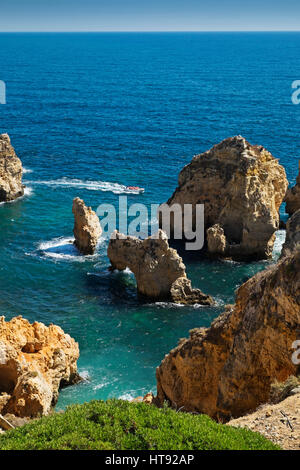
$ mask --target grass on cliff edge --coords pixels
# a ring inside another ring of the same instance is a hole
[[[132,403],[115,399],[106,401],[94,401],[80,405],[69,406],[65,412],[51,415],[32,422],[20,428],[8,432],[0,436],[0,450],[40,450],[44,449],[73,450],[218,450],[224,449],[243,450],[269,450],[279,448],[259,434],[245,429],[237,429],[224,425],[218,424],[205,415],[195,415],[184,413],[179,413],[167,407],[161,409],[142,403]]]

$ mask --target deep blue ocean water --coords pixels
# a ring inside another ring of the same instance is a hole
[[[103,240],[95,257],[82,258],[66,242],[72,238],[73,218],[71,210],[73,197],[79,196],[95,209],[101,202],[117,204],[123,185],[138,185],[147,189],[143,195],[128,195],[128,202],[157,203],[166,201],[176,187],[178,172],[191,158],[227,137],[241,134],[254,144],[265,145],[285,166],[290,183],[295,183],[300,152],[300,107],[291,103],[291,83],[300,77],[300,33],[192,33],[146,34],[109,33],[105,34],[0,34],[0,77],[7,85],[7,105],[0,105],[0,132],[7,132],[25,168],[26,196],[16,202],[0,206],[0,313],[9,318],[20,314],[31,320],[58,324],[80,343],[79,371],[89,380],[61,391],[58,408],[96,398],[139,396],[155,388],[155,369],[165,355],[191,328],[208,325],[224,308],[224,304],[234,302],[234,291],[241,283],[269,263],[238,263],[186,260],[188,274],[194,285],[215,297],[217,305],[210,308],[176,307],[166,304],[141,304],[136,297],[134,279],[130,273],[109,273],[106,254],[107,242]],[[279,231],[274,257],[278,255],[284,233]]]

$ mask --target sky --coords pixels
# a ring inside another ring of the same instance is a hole
[[[0,0],[0,32],[30,31],[195,31],[245,31],[300,30],[300,0],[152,0]]]

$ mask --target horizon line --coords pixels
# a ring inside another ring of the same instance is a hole
[[[300,33],[300,29],[298,30],[265,30],[260,29],[256,30],[96,30],[92,31],[86,30],[48,30],[44,31],[38,30],[32,30],[4,31],[0,31],[0,34],[29,34],[33,33],[46,34],[55,34],[82,33],[96,34],[117,33]]]

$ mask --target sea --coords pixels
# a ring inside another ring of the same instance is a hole
[[[155,370],[167,353],[195,327],[206,327],[223,311],[226,304],[234,302],[236,289],[247,279],[277,260],[285,235],[283,230],[278,231],[272,260],[248,263],[201,260],[196,256],[183,256],[188,275],[194,286],[213,296],[216,302],[213,307],[175,305],[163,302],[145,303],[137,297],[134,275],[129,271],[110,273],[106,237],[101,239],[95,256],[81,257],[70,242],[73,238],[72,199],[78,196],[95,210],[102,204],[118,205],[120,196],[127,196],[128,204],[141,203],[147,206],[167,201],[176,187],[179,172],[193,157],[229,136],[242,135],[253,144],[263,145],[284,165],[290,184],[295,184],[300,153],[300,107],[292,103],[292,83],[300,77],[300,33],[2,33],[0,37],[0,79],[6,83],[6,104],[0,104],[0,132],[9,134],[13,145],[24,166],[25,196],[15,202],[0,205],[0,312],[8,320],[19,314],[31,321],[58,324],[78,342],[80,349],[79,372],[84,379],[81,384],[62,389],[56,409],[60,410],[71,404],[112,397],[131,399],[156,389]],[[145,193],[128,193],[126,186],[145,187]],[[283,219],[287,218],[283,205],[280,211]]]

